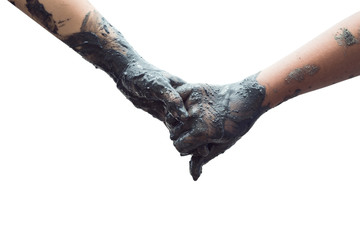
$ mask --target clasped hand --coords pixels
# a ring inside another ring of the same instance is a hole
[[[170,137],[176,148],[182,156],[188,155],[192,155],[190,163],[190,172],[194,180],[198,179],[202,172],[202,166],[234,145],[242,136],[248,132],[255,122],[267,109],[262,106],[265,95],[265,88],[257,83],[256,74],[240,82],[219,86],[204,84],[194,84],[186,83],[182,80],[165,72],[146,65],[145,67],[141,66],[134,66],[128,69],[130,74],[126,72],[123,80],[123,86],[127,86],[126,94],[129,100],[131,100],[135,106],[144,110],[165,123],[170,133]],[[127,79],[127,75],[131,75],[132,79]]]

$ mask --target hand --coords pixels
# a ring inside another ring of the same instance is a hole
[[[175,89],[185,83],[180,79],[160,70],[148,63],[139,55],[134,50],[125,39],[123,35],[104,19],[96,10],[87,13],[79,32],[64,37],[63,41],[86,59],[97,67],[102,69],[112,77],[117,84],[117,86],[135,106],[144,110],[165,123],[167,118],[173,124],[178,121],[183,121],[187,118],[187,113],[181,98]]]
[[[202,166],[218,155],[222,153],[235,144],[235,142],[248,132],[255,122],[268,108],[262,107],[262,103],[265,97],[265,88],[256,81],[257,74],[238,83],[221,86],[215,86],[204,84],[185,84],[177,88],[178,91],[184,102],[189,114],[189,118],[187,122],[171,130],[171,139],[174,140],[174,145],[182,155],[193,154],[190,163],[190,172],[195,182],[202,173]]]
[[[149,113],[156,118],[164,122],[167,126],[169,128],[176,125],[180,122],[185,121],[188,116],[188,114],[186,110],[182,99],[175,89],[176,88],[186,83],[183,80],[157,68],[143,61],[137,61],[132,63],[131,63],[125,71],[122,78],[117,83],[118,87],[135,106]]]

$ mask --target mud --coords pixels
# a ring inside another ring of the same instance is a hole
[[[142,109],[161,121],[165,121],[166,110],[172,109],[173,118],[177,120],[181,118],[186,118],[187,114],[179,96],[177,102],[173,93],[176,93],[173,87],[183,84],[183,81],[153,66],[147,62],[138,54],[135,51],[125,39],[122,34],[113,27],[108,21],[95,11],[90,11],[84,18],[79,32],[66,37],[63,41],[69,46],[97,68],[102,69],[112,77],[120,91],[137,107]]]
[[[349,30],[345,28],[342,28],[340,29],[341,33],[337,33],[334,37],[334,38],[337,42],[339,46],[349,47],[355,44],[359,43],[359,41]]]
[[[320,69],[320,67],[316,65],[305,65],[304,67],[295,69],[291,72],[288,75],[285,80],[288,83],[296,82],[300,82],[304,81],[306,77],[315,75]]]
[[[182,155],[193,154],[190,164],[190,173],[195,181],[199,178],[202,172],[202,166],[220,154],[224,152],[245,134],[247,133],[259,117],[270,108],[267,106],[262,106],[266,93],[265,87],[259,84],[256,79],[259,74],[255,74],[238,83],[221,86],[216,86],[204,84],[197,85],[187,84],[178,89],[188,109],[191,120],[186,124],[178,129],[171,135],[175,140],[174,145]]]
[[[43,4],[42,4],[37,0],[27,0],[26,2],[26,6],[28,10],[31,14],[34,19],[51,33],[56,34],[58,33],[58,28],[56,22],[53,18],[53,15],[46,10]]]
[[[67,19],[58,21],[57,24],[58,28],[64,27],[66,25],[66,21],[67,22],[71,20],[70,18]]]

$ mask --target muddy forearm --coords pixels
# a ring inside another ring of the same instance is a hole
[[[76,0],[78,1],[62,0],[7,0],[11,3],[16,7],[34,20],[41,25],[47,30],[54,35],[60,39],[75,32],[79,32],[84,18],[87,13],[94,10],[94,7],[86,0]]]
[[[117,83],[124,73],[129,64],[135,62],[142,61],[141,57],[137,54],[124,38],[122,34],[118,31],[101,16],[88,1],[84,0],[73,1],[69,0],[15,0],[10,2],[41,25],[51,33],[69,46],[86,59],[97,67],[102,69],[107,72]]]
[[[298,95],[321,88],[351,78],[360,74],[360,13],[357,13],[334,26],[310,42],[288,56],[261,72],[257,79],[260,84],[266,87],[266,97],[262,106],[267,106],[274,107],[287,100]]]
[[[122,34],[118,31],[110,24],[95,10],[89,12],[85,15],[79,32],[74,33],[67,36],[62,39],[65,43],[82,56],[97,67],[102,69],[106,72],[117,82],[121,79],[127,67],[132,63],[137,63],[143,60],[133,49],[125,39]]]
[[[160,70],[143,60],[141,56],[137,54],[125,39],[122,34],[118,31],[100,15],[90,3],[86,0],[15,0],[10,2],[41,25],[51,33],[69,46],[87,60],[110,75],[116,83],[119,90],[137,107],[149,113],[156,118],[162,121],[166,122],[165,115],[169,119],[173,119],[173,122],[185,120],[188,115],[182,100],[174,88],[186,83],[179,78]]]

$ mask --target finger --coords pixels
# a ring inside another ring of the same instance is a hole
[[[184,122],[188,117],[189,116],[182,99],[179,94],[174,90],[176,89],[168,89],[167,91],[163,93],[162,100],[164,103],[168,112],[170,112],[175,118],[180,120]]]
[[[165,121],[164,122],[170,133],[170,139],[174,141],[175,140],[180,136],[178,135],[174,134],[176,133],[181,133],[186,131],[189,129],[184,128],[185,125],[186,124],[174,118],[171,113],[168,112],[165,117]]]
[[[165,105],[165,109],[171,113],[174,117],[183,121],[186,121],[188,114],[185,107],[182,99],[175,89],[170,85],[169,81],[162,76],[150,74],[146,76],[146,84],[141,84],[141,90],[145,93],[145,97],[152,100],[161,101]]]
[[[199,178],[202,173],[202,169],[204,165],[217,156],[222,153],[227,149],[233,145],[228,146],[224,144],[220,144],[218,145],[212,145],[209,153],[207,156],[193,155],[189,164],[190,169],[190,173],[195,181]]]
[[[196,126],[195,126],[198,115],[199,110],[199,106],[197,105],[193,105],[188,111],[189,117],[186,122],[184,122],[181,124],[179,124],[174,127],[170,129],[171,140],[175,140],[179,138],[182,134],[188,131],[192,128],[196,128]]]
[[[176,88],[182,85],[186,84],[186,82],[180,78],[176,76],[170,74],[166,72],[163,72],[163,76],[169,79],[170,81],[171,86],[175,88]]]
[[[185,123],[179,122],[179,124],[175,126],[168,128],[170,132],[170,139],[174,141],[179,138],[181,134],[190,130],[191,126],[189,124]]]
[[[202,138],[197,135],[197,129],[191,129],[190,131],[186,132],[176,140],[174,141],[174,145],[179,152],[183,154],[187,154],[195,152],[197,148],[205,144],[207,144],[207,140],[206,138],[204,143],[204,140]]]
[[[190,173],[194,181],[197,181],[200,176],[202,172],[203,160],[204,160],[201,156],[193,155],[189,163],[189,167]]]
[[[183,100],[183,102],[186,102],[193,90],[193,87],[189,84],[185,84],[177,88],[176,89],[176,90],[180,96]]]

